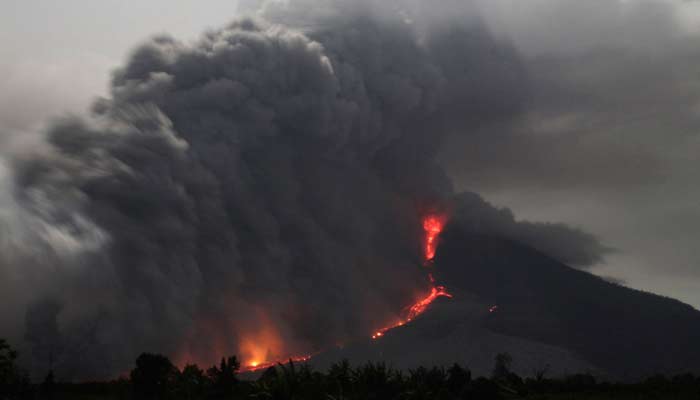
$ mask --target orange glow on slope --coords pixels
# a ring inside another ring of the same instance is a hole
[[[266,316],[262,310],[258,310],[258,320],[256,325],[253,329],[249,329],[247,333],[243,335],[238,344],[241,362],[241,371],[259,368],[264,365],[269,363],[273,363],[282,356],[284,346],[282,338],[277,329]]]
[[[286,359],[279,357],[282,346],[282,341],[276,330],[269,324],[265,324],[264,329],[252,335],[248,336],[241,342],[240,347],[242,351],[242,360],[241,372],[249,372],[262,370],[288,361],[303,362],[310,360],[311,355],[292,357]],[[372,339],[378,339],[384,336],[387,331],[407,324],[420,315],[439,297],[453,297],[444,287],[435,285],[435,280],[432,273],[427,273],[431,286],[431,291],[415,303],[405,308],[400,319],[389,326],[379,329],[373,333]],[[428,215],[423,220],[423,227],[425,232],[424,243],[424,267],[429,268],[435,255],[438,237],[445,225],[446,215]]]
[[[246,334],[242,338],[239,342],[239,350],[241,362],[240,372],[250,372],[263,370],[281,363],[291,362],[301,362],[308,361],[312,355],[291,356],[284,352],[284,341],[277,328],[268,317],[261,307],[257,312],[258,317],[256,329],[252,329]]]
[[[259,362],[255,361],[251,362],[246,365],[242,365],[239,372],[251,372],[258,371],[272,367],[280,363],[285,363],[290,361],[295,363],[308,361],[311,357],[311,355],[301,356],[291,357],[285,360],[274,361],[266,362]]]
[[[394,328],[405,325],[406,323],[410,322],[425,311],[431,303],[439,297],[443,297],[452,298],[453,296],[442,286],[436,286],[433,274],[429,272],[428,277],[432,286],[431,291],[428,295],[406,309],[405,314],[399,321],[390,326],[379,329],[372,335],[372,339],[379,339],[388,331]],[[429,268],[431,262],[434,257],[437,244],[437,239],[444,227],[446,217],[441,215],[428,215],[423,220],[423,227],[425,232],[424,265]]]

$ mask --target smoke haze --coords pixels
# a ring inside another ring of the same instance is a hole
[[[516,203],[534,216],[548,216],[530,205],[528,188],[535,186],[542,193],[608,192],[628,184],[633,192],[670,174],[657,150],[659,135],[647,127],[639,146],[627,146],[626,131],[612,140],[596,128],[622,115],[647,115],[647,106],[690,129],[696,121],[690,107],[674,108],[695,94],[683,85],[691,71],[681,65],[670,74],[662,60],[689,56],[687,36],[669,4],[622,5],[612,0],[589,7],[538,2],[535,9],[551,10],[560,31],[576,13],[607,16],[598,26],[585,25],[563,37],[534,30],[530,14],[510,13],[513,3],[447,2],[438,7],[417,2],[298,1],[242,4],[248,15],[188,43],[160,34],[133,50],[125,64],[113,73],[108,94],[93,103],[88,116],[67,116],[50,123],[44,139],[23,132],[34,116],[23,117],[13,130],[4,124],[7,166],[0,170],[2,218],[0,290],[10,294],[10,304],[0,312],[0,328],[33,347],[33,368],[42,370],[51,351],[66,377],[97,378],[119,374],[142,351],[163,352],[182,362],[212,363],[223,354],[239,354],[244,360],[281,358],[311,353],[369,333],[422,294],[429,287],[421,268],[421,216],[434,210],[448,212],[467,229],[517,240],[581,269],[599,265],[612,250],[590,234],[565,225],[517,221],[511,210],[495,208],[470,189]],[[616,38],[607,44],[626,52],[601,53],[598,34]],[[617,17],[636,28],[651,19],[655,30],[627,31]],[[639,101],[638,87],[645,89],[642,99],[665,95],[676,103]],[[669,157],[685,142],[671,143],[662,138]],[[583,136],[581,125],[595,133]]]

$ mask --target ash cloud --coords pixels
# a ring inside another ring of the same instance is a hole
[[[600,260],[606,249],[591,236],[561,225],[521,223],[470,194],[455,196],[451,181],[435,158],[446,135],[470,137],[486,124],[518,118],[530,94],[529,77],[514,46],[495,37],[470,11],[443,18],[438,26],[405,8],[368,12],[363,7],[339,13],[331,1],[329,14],[317,17],[318,25],[279,19],[242,19],[206,34],[195,44],[185,44],[167,36],[158,36],[134,50],[126,65],[114,72],[110,97],[95,102],[90,118],[66,117],[49,128],[45,149],[16,157],[13,166],[15,200],[21,206],[22,226],[34,247],[15,246],[5,274],[31,264],[32,274],[24,274],[20,281],[33,291],[20,305],[27,310],[25,338],[34,346],[34,369],[45,369],[46,347],[50,346],[65,377],[93,378],[111,376],[125,369],[140,351],[163,352],[183,361],[211,362],[223,354],[251,355],[243,342],[270,332],[285,344],[265,349],[272,358],[312,352],[355,337],[362,337],[398,312],[428,286],[421,267],[421,213],[453,203],[459,223],[519,239],[566,262],[584,267]],[[494,135],[494,140],[507,140],[507,132]]]
[[[698,262],[698,214],[697,165],[700,92],[698,86],[698,3],[675,1],[623,1],[609,0],[590,2],[534,0],[519,8],[513,0],[495,0],[481,7],[493,30],[513,38],[530,80],[531,97],[521,117],[482,127],[474,137],[450,136],[439,157],[457,188],[474,190],[495,203],[508,204],[520,217],[561,221],[584,227],[618,249],[595,272],[625,280],[630,286],[678,298],[696,307],[700,306]],[[495,132],[509,140],[492,140]]]
[[[518,221],[511,210],[507,208],[498,208],[488,203],[477,194],[468,192],[456,195],[454,217],[450,223],[459,225],[462,232],[497,236],[513,240],[530,246],[558,260],[571,266],[586,269],[603,262],[605,256],[615,250],[600,243],[596,237],[580,229],[573,228],[561,223],[547,223],[523,221]]]

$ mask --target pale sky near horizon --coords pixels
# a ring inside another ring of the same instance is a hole
[[[71,0],[58,2],[47,0],[29,0],[23,1],[3,0],[0,16],[0,61],[0,88],[4,94],[0,98],[0,120],[3,130],[22,130],[34,127],[37,123],[57,114],[83,111],[95,97],[106,95],[111,71],[125,62],[130,50],[153,35],[166,33],[184,41],[196,39],[204,30],[218,27],[236,18],[237,0],[207,0],[204,8],[201,2],[177,0],[173,1],[151,0],[140,2],[129,2],[117,0]]]

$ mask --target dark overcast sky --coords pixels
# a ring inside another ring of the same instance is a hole
[[[483,127],[483,141],[458,144],[460,138],[446,147],[441,158],[459,189],[476,191],[496,205],[511,207],[518,218],[571,223],[597,235],[605,244],[618,250],[593,272],[627,282],[629,286],[675,297],[700,308],[700,189],[698,185],[700,106],[700,45],[698,40],[700,8],[696,2],[649,1],[485,0],[478,8],[493,31],[513,42],[522,55],[529,77],[530,99],[519,118]],[[94,97],[106,93],[110,70],[122,63],[132,46],[155,32],[167,32],[187,41],[206,28],[220,25],[236,16],[236,3],[231,1],[207,1],[207,8],[199,2],[152,0],[142,6],[117,0],[95,2],[87,0],[64,2],[36,1],[3,1],[0,29],[0,154],[25,145],[51,116],[83,111]],[[7,197],[7,177],[0,169],[0,215],[12,219],[12,203]],[[499,131],[510,131],[509,141],[499,142]]]
[[[535,1],[520,3],[519,9],[510,1],[510,9],[489,9],[494,26],[507,32],[524,55],[531,79],[532,99],[521,120],[504,122],[503,126],[484,128],[486,136],[491,130],[515,130],[520,139],[506,143],[485,141],[458,154],[455,146],[446,146],[445,159],[459,186],[476,190],[495,203],[510,206],[520,218],[563,221],[581,227],[597,235],[604,243],[618,249],[593,271],[597,273],[623,280],[630,286],[679,298],[700,307],[700,252],[697,244],[700,238],[700,215],[698,182],[700,103],[698,64],[700,60],[697,32],[697,5],[691,2]]]

